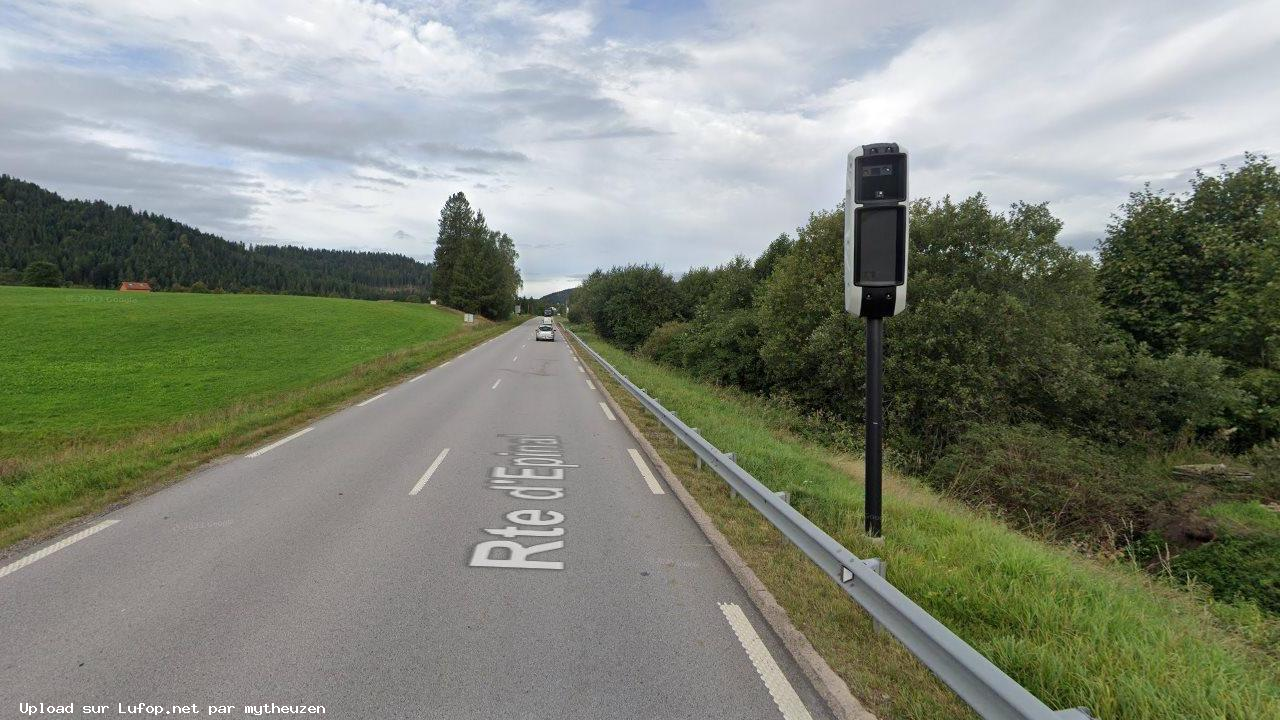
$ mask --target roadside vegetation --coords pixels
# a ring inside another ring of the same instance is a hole
[[[516,263],[518,256],[513,239],[505,233],[490,228],[482,212],[473,208],[463,193],[459,192],[450,196],[441,210],[434,256],[434,272],[431,295],[447,306],[482,315],[491,319],[507,319],[513,314],[522,282]]]
[[[1280,716],[1280,626],[1254,605],[1218,603],[1201,588],[1182,589],[1152,576],[1123,555],[1104,557],[1040,541],[1014,530],[996,514],[964,505],[905,475],[890,473],[886,480],[884,544],[873,546],[862,532],[861,460],[836,448],[829,421],[794,404],[695,379],[690,371],[659,364],[614,347],[585,329],[577,332],[621,371],[723,450],[736,452],[738,463],[775,491],[789,490],[794,506],[861,557],[885,557],[891,582],[1053,708],[1088,706],[1098,718],[1209,718],[1261,720]],[[875,629],[867,616],[741,499],[733,499],[722,479],[695,466],[694,456],[596,365],[599,377],[814,645],[868,708],[884,719],[972,718],[972,713],[891,637]],[[1257,511],[1226,512],[1225,519]]]
[[[432,366],[510,327],[510,323],[464,325],[460,312],[419,304],[258,295],[134,294],[86,290],[0,287],[0,377],[0,492],[0,547],[47,531],[64,522],[171,479],[209,459],[245,448],[338,407],[352,397]]]
[[[1106,557],[1122,557],[1180,585],[1193,580],[1246,613],[1280,607],[1274,516],[1280,506],[1280,197],[1280,175],[1268,158],[1248,155],[1242,167],[1213,176],[1199,174],[1183,196],[1142,189],[1118,210],[1095,259],[1057,243],[1061,225],[1045,205],[1016,204],[1004,212],[993,210],[982,196],[913,203],[909,310],[886,323],[885,406],[889,460],[936,490],[996,516],[1034,538],[1050,540]],[[864,388],[863,323],[843,312],[843,209],[814,213],[794,235],[781,235],[755,260],[739,256],[716,268],[693,268],[677,279],[658,266],[636,265],[594,271],[574,294],[570,319],[589,323],[607,341],[703,381],[754,393],[809,419],[805,437],[840,451],[860,453]]]

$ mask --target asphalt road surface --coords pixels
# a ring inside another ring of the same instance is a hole
[[[682,507],[648,465],[622,424],[610,415],[564,341],[535,342],[531,321],[445,364],[243,456],[209,466],[180,483],[87,523],[33,552],[0,559],[0,717],[51,717],[71,704],[75,717],[167,716],[244,717],[321,705],[330,718],[787,718],[827,718],[829,712]]]

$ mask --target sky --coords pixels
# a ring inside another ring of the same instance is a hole
[[[77,198],[99,199],[160,213],[241,242],[392,251],[430,260],[440,206],[459,190],[517,242],[526,293],[537,296],[577,284],[591,269],[635,262],[657,262],[675,273],[760,252],[773,239],[843,199],[845,154],[861,143],[896,141],[910,151],[912,195],[961,198],[982,191],[1001,210],[1018,201],[1046,202],[1065,224],[1060,242],[1091,251],[1119,205],[1144,183],[1181,193],[1196,169],[1238,164],[1246,152],[1280,152],[1280,1],[864,2],[829,0],[598,0],[583,2],[428,0],[13,0],[0,4],[0,171]]]

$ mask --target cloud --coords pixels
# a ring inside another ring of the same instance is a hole
[[[1280,6],[1265,0],[1200,5],[1086,0],[1071,5],[984,1],[961,4],[911,0],[886,8],[821,0],[717,0],[653,9],[662,4],[516,0],[464,3],[455,0],[187,1],[53,0],[0,5],[0,171],[70,194],[126,202],[247,241],[282,240],[313,246],[361,246],[429,256],[439,207],[459,188],[517,242],[527,285],[566,283],[598,266],[640,261],[665,263],[674,271],[761,251],[770,240],[843,197],[843,157],[856,143],[899,140],[912,152],[913,193],[932,196],[986,193],[996,208],[1018,200],[1047,202],[1065,221],[1063,243],[1086,251],[1101,236],[1113,210],[1144,182],[1181,191],[1189,172],[1250,151],[1280,150],[1280,89],[1264,71],[1280,65]]]
[[[510,162],[523,163],[529,161],[529,157],[523,153],[514,150],[465,147],[454,144],[433,142],[425,142],[416,144],[415,148],[428,157]]]

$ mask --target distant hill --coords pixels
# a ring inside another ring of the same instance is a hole
[[[11,282],[33,261],[49,261],[58,266],[65,282],[108,289],[126,280],[149,281],[156,289],[175,289],[200,282],[211,289],[374,299],[399,299],[414,295],[425,298],[430,291],[432,267],[406,256],[387,253],[316,249],[266,245],[250,246],[218,237],[163,216],[97,201],[68,200],[33,183],[0,174],[0,278]]]
[[[547,304],[553,305],[562,310],[564,306],[569,299],[571,295],[576,288],[569,288],[543,296],[540,301]]]

